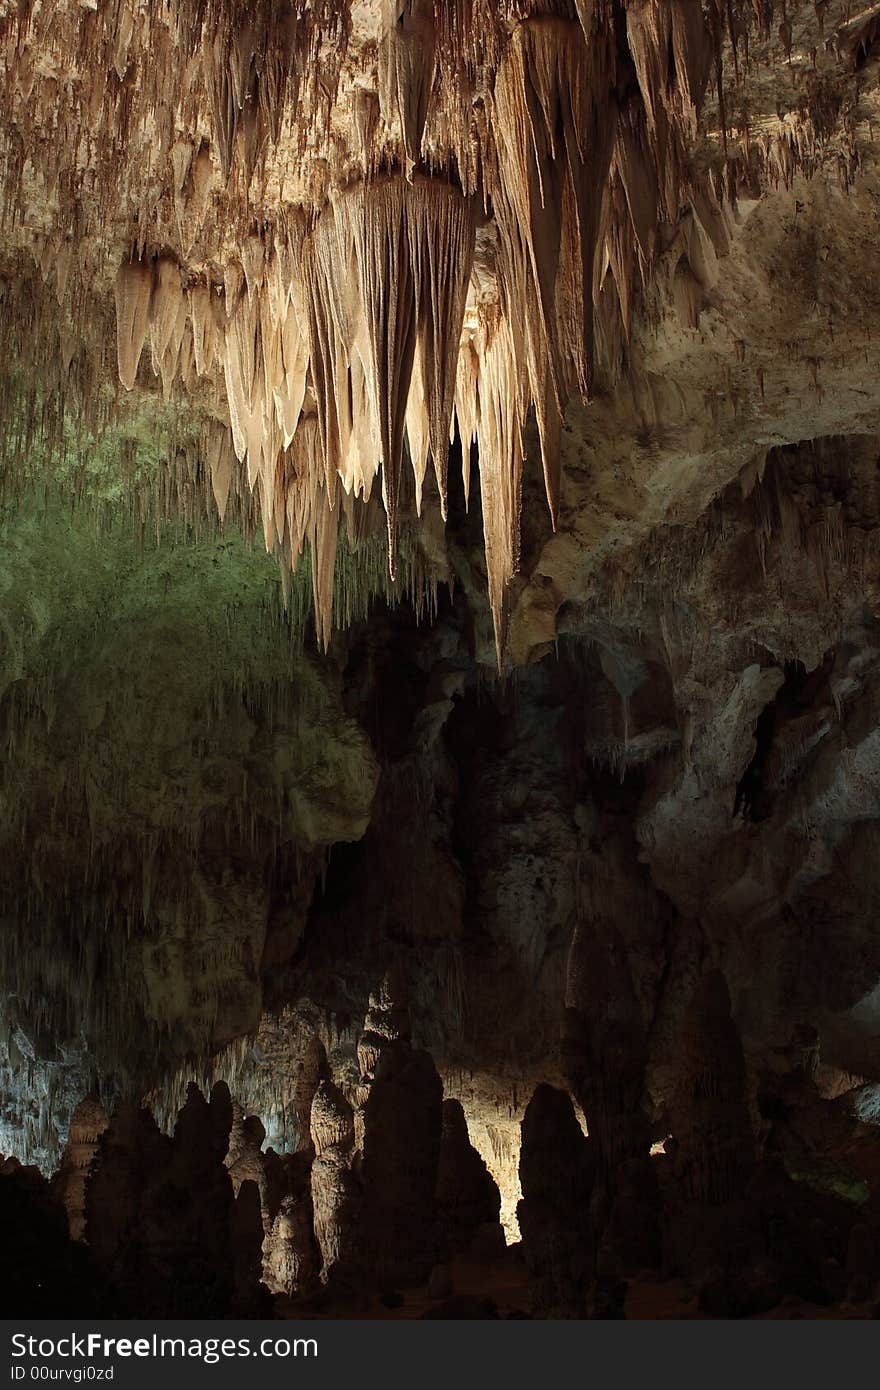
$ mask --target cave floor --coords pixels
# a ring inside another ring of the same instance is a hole
[[[330,1320],[350,1318],[364,1320],[415,1320],[425,1318],[486,1318],[513,1319],[529,1317],[528,1281],[518,1246],[511,1246],[505,1259],[494,1263],[479,1263],[465,1259],[455,1260],[450,1267],[452,1293],[441,1299],[433,1295],[425,1285],[366,1301],[323,1298],[276,1301],[276,1313],[280,1318]],[[627,1320],[704,1320],[708,1317],[699,1309],[697,1288],[681,1278],[662,1279],[649,1276],[630,1280],[625,1312]],[[790,1295],[769,1312],[758,1315],[758,1320],[861,1320],[874,1316],[874,1309],[840,1305],[824,1307]]]

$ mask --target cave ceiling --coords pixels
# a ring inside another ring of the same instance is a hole
[[[843,5],[597,3],[323,4],[281,0],[257,8],[171,0],[162,4],[8,5],[2,20],[5,81],[3,145],[4,301],[22,341],[7,368],[28,435],[33,418],[72,408],[101,417],[131,408],[129,393],[182,401],[221,517],[233,492],[255,500],[267,548],[290,570],[307,546],[313,557],[316,628],[325,646],[332,627],[332,571],[340,521],[355,540],[367,529],[374,493],[386,512],[389,576],[396,574],[402,473],[419,512],[430,459],[429,509],[447,510],[450,435],[459,440],[465,495],[469,494],[471,446],[477,447],[488,588],[499,662],[509,642],[514,661],[527,660],[543,610],[566,602],[569,567],[614,544],[622,519],[641,528],[688,516],[775,443],[857,431],[870,405],[856,368],[874,301],[865,247],[872,221],[874,85],[868,78],[877,17]],[[530,572],[520,565],[522,477],[526,452],[541,460],[553,540]],[[599,547],[588,531],[593,514],[604,533]],[[808,196],[796,185],[822,171]]]

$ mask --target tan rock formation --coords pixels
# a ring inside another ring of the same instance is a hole
[[[109,1123],[107,1114],[97,1095],[91,1094],[77,1105],[71,1116],[68,1140],[59,1170],[53,1182],[53,1190],[66,1209],[71,1239],[80,1240],[85,1232],[85,1191],[97,1153],[100,1139]]]
[[[266,1215],[266,1233],[263,1245],[263,1281],[270,1292],[291,1296],[310,1292],[317,1282],[321,1269],[321,1255],[316,1242],[312,1193],[312,1153],[305,1149],[294,1154],[278,1155],[271,1149],[266,1156],[266,1171],[268,1182],[268,1207]],[[330,1240],[326,1223],[322,1228],[325,1240]]]
[[[311,1136],[314,1153],[310,1177],[315,1237],[321,1257],[321,1280],[344,1285],[352,1280],[359,1269],[362,1253],[359,1241],[359,1224],[362,1190],[356,1163],[354,1112],[340,1090],[331,1081],[321,1081],[314,1096],[311,1115]]]
[[[116,290],[118,374],[126,390],[146,381],[143,344],[164,393],[209,391],[213,409],[231,428],[236,490],[258,487],[265,542],[291,564],[311,544],[319,636],[329,635],[329,592],[319,576],[335,552],[338,507],[354,530],[353,498],[367,499],[380,462],[392,572],[405,437],[419,494],[430,450],[445,516],[448,438],[453,412],[465,447],[479,441],[488,580],[500,658],[512,610],[510,585],[518,566],[524,419],[535,407],[553,528],[564,512],[562,423],[572,393],[588,396],[598,375],[616,371],[633,337],[635,312],[660,271],[685,334],[693,333],[730,241],[731,193],[811,167],[836,137],[848,173],[857,160],[846,116],[837,123],[825,87],[848,84],[874,51],[876,25],[870,16],[855,23],[839,4],[783,25],[775,50],[759,6],[733,4],[726,34],[717,13],[688,4],[515,5],[499,0],[448,8],[431,2],[274,5],[243,21],[231,0],[199,8],[188,0],[165,0],[156,11],[127,0],[110,17],[64,0],[50,24],[39,0],[5,26],[0,61],[7,77],[8,171],[2,193],[11,206],[35,208],[38,240],[10,245],[53,274],[66,335],[72,306]],[[753,57],[791,65],[792,109],[769,114]],[[214,483],[221,500],[229,494],[225,467]]]
[[[236,1197],[243,1182],[254,1182],[260,1197],[261,1209],[265,1212],[268,1206],[267,1193],[268,1183],[263,1152],[263,1144],[267,1135],[258,1116],[244,1116],[240,1106],[233,1102],[233,1118],[225,1160]]]

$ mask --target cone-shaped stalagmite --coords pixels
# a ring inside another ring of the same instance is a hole
[[[17,1159],[0,1157],[0,1269],[0,1290],[4,1315],[26,1322],[33,1319],[92,1317],[107,1307],[105,1292],[86,1246],[71,1239],[63,1205],[37,1167],[21,1165]]]
[[[268,1292],[263,1283],[263,1256],[264,1232],[260,1190],[256,1182],[248,1178],[239,1187],[229,1217],[229,1235],[231,1251],[231,1279],[230,1314],[235,1317],[258,1317],[266,1315],[269,1307]]]
[[[458,1100],[445,1099],[442,1110],[442,1131],[436,1192],[441,1242],[449,1254],[467,1252],[481,1228],[499,1223],[500,1193],[481,1156],[471,1143],[464,1111]]]
[[[136,1238],[143,1194],[164,1170],[170,1157],[170,1140],[160,1133],[151,1112],[137,1105],[124,1104],[115,1111],[100,1140],[90,1180],[86,1190],[85,1212],[87,1241],[106,1270],[116,1272],[117,1261],[123,1260]]]
[[[390,971],[372,999],[357,1053],[362,1072],[363,1184],[362,1242],[379,1286],[415,1284],[426,1278],[435,1260],[438,1247],[436,1192],[442,1128],[442,1085],[429,1053],[411,1048],[405,982],[398,971]]]
[[[693,997],[683,1022],[681,1041],[681,1072],[673,1121],[677,1150],[677,1168],[686,1190],[694,1200],[716,1204],[733,1201],[741,1196],[756,1155],[747,1099],[748,1088],[746,1067],[738,1029],[731,1015],[730,995],[724,975],[716,969],[705,974]]]
[[[224,1162],[232,1121],[232,1103],[225,1085],[215,1086],[210,1102],[191,1084],[171,1140],[160,1134],[150,1111],[126,1104],[115,1113],[102,1137],[86,1193],[86,1238],[101,1271],[111,1286],[119,1315],[180,1316],[224,1316],[233,1293],[233,1251],[230,1243],[233,1188]]]
[[[267,1184],[262,1146],[265,1139],[265,1129],[258,1116],[244,1116],[239,1105],[233,1103],[233,1119],[225,1161],[236,1196],[242,1184],[247,1181],[253,1182],[260,1193],[262,1207],[266,1206]]]
[[[310,1129],[312,1102],[321,1080],[330,1078],[326,1050],[319,1037],[313,1036],[307,1042],[297,1064],[297,1082],[294,1093],[294,1108],[296,1113],[298,1133],[298,1149],[310,1151],[312,1146]]]
[[[417,1284],[426,1278],[436,1258],[438,1244],[436,1190],[442,1123],[442,1085],[429,1053],[395,1043],[383,1051],[364,1111],[364,1143],[363,1170],[364,1196],[362,1240],[379,1287]]]
[[[533,1310],[538,1317],[585,1317],[587,1289],[593,1274],[593,1252],[590,1209],[595,1164],[590,1143],[579,1126],[569,1095],[543,1083],[533,1094],[522,1121],[522,1143],[519,1168],[523,1196],[517,1209]]]
[[[570,947],[567,967],[563,1059],[566,1078],[585,1115],[604,1183],[614,1189],[616,1169],[627,1160],[644,1157],[648,1148],[648,1130],[641,1108],[647,1052],[644,1028],[633,986],[626,947],[618,930],[607,920],[581,920],[576,925]]]

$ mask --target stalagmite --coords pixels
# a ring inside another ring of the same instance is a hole
[[[362,1185],[354,1167],[356,1157],[354,1115],[352,1108],[335,1084],[328,1080],[320,1083],[313,1099],[311,1114],[311,1135],[315,1153],[310,1176],[315,1236],[320,1254],[322,1282],[346,1285],[356,1277],[362,1255],[358,1234]]]
[[[410,1046],[411,1028],[408,1004],[409,992],[405,976],[399,967],[394,967],[385,974],[377,991],[371,992],[363,1029],[357,1043],[357,1057],[365,1100],[376,1074],[381,1058],[386,1050],[398,1044],[405,1049]]]
[[[233,1191],[236,1197],[243,1182],[253,1182],[260,1196],[261,1206],[265,1210],[267,1203],[267,1181],[262,1147],[265,1139],[265,1129],[258,1116],[244,1116],[240,1106],[233,1102],[233,1119],[225,1161],[233,1186]]]
[[[361,1238],[368,1253],[369,1264],[380,1288],[414,1284],[426,1278],[439,1251],[436,1200],[442,1125],[442,1085],[430,1054],[411,1047],[406,982],[400,970],[392,970],[384,977],[380,990],[373,994],[358,1047],[363,1136]]]
[[[396,1042],[383,1049],[364,1110],[362,1242],[379,1288],[416,1284],[426,1279],[436,1259],[438,1245],[436,1191],[442,1124],[442,1085],[429,1053]]]
[[[747,1074],[740,1037],[731,1013],[731,1002],[726,980],[719,970],[705,974],[692,999],[683,1024],[681,1042],[681,1076],[676,1104],[675,1133],[677,1144],[677,1167],[687,1190],[695,1201],[719,1204],[736,1200],[742,1193],[755,1156],[754,1141],[747,1103]]]
[[[233,1246],[233,1188],[225,1162],[234,1112],[226,1083],[216,1083],[208,1101],[194,1084],[188,1087],[187,1099],[175,1125],[169,1164],[162,1181],[152,1184],[141,1236],[155,1285],[148,1275],[149,1296],[172,1314],[175,1307],[203,1309],[203,1316],[220,1316],[229,1308],[235,1286],[235,1252]],[[249,1245],[244,1227],[249,1219],[254,1241],[262,1238],[258,1197],[255,1208],[245,1200],[240,1209],[235,1231],[241,1250]],[[174,1288],[164,1288],[162,1277],[167,1248],[172,1243],[178,1247],[173,1268]]]
[[[403,970],[393,966],[373,993],[356,1050],[360,1073],[358,1124],[363,1155],[363,1210],[360,1229],[370,1254],[370,1265],[381,1288],[417,1282],[427,1276],[438,1253],[437,1198],[438,1168],[442,1128],[442,1084],[428,1052],[415,1051],[410,1041],[409,990]]]
[[[237,1317],[252,1318],[266,1315],[268,1302],[267,1291],[263,1284],[263,1223],[259,1188],[254,1181],[247,1179],[239,1186],[229,1219],[229,1228],[232,1266],[231,1279],[230,1314]]]
[[[64,1207],[51,1190],[49,1183],[36,1167],[21,1165],[16,1158],[5,1158],[0,1153],[0,1228],[4,1234],[0,1246],[0,1287],[5,1315],[17,1319],[58,1319],[95,1316],[100,1310],[101,1287],[87,1248],[69,1237]]]
[[[53,1191],[66,1208],[71,1238],[77,1241],[83,1237],[86,1223],[85,1206],[85,1191],[97,1153],[100,1139],[109,1124],[106,1112],[98,1097],[92,1093],[78,1104],[72,1113],[68,1138],[60,1169],[53,1182]]]
[[[537,1316],[577,1318],[585,1316],[586,1296],[593,1269],[593,1251],[590,1212],[594,1162],[591,1143],[582,1133],[568,1094],[543,1083],[532,1096],[522,1121],[522,1143],[519,1166],[522,1197],[517,1209],[533,1311]]]
[[[441,1242],[450,1255],[469,1251],[478,1235],[482,1236],[488,1227],[497,1226],[499,1233],[500,1193],[482,1158],[470,1141],[466,1119],[460,1101],[446,1098],[442,1108],[442,1134],[439,1157],[436,1195]]]
[[[125,1104],[114,1112],[101,1138],[86,1192],[85,1209],[85,1238],[99,1265],[115,1285],[125,1289],[132,1276],[129,1265],[138,1247],[142,1223],[145,1219],[145,1193],[164,1173],[170,1158],[171,1141],[160,1133],[151,1112],[137,1105]]]
[[[311,1110],[314,1096],[321,1081],[329,1078],[329,1068],[325,1046],[317,1036],[312,1036],[307,1042],[298,1064],[298,1078],[294,1096],[294,1106],[297,1118],[298,1140],[297,1148],[302,1151],[310,1150],[312,1141],[310,1132]]]
[[[641,1108],[648,1048],[632,981],[626,946],[619,932],[610,921],[580,920],[574,929],[567,962],[563,1054],[563,1066],[568,1083],[584,1112],[595,1147],[599,1174],[612,1191],[616,1185],[618,1168],[629,1160],[643,1157],[648,1147],[647,1126]]]
[[[279,1155],[270,1150],[265,1157],[268,1186],[267,1230],[263,1245],[263,1279],[269,1291],[289,1296],[307,1293],[316,1285],[321,1268],[321,1255],[316,1242],[312,1193],[312,1152],[304,1149],[294,1154]],[[328,1163],[325,1149],[325,1164],[319,1175],[319,1186],[324,1178],[322,1196],[329,1196],[326,1180]],[[323,1221],[322,1230],[325,1240],[331,1239],[326,1206],[322,1213]]]
[[[102,1137],[87,1190],[85,1237],[104,1276],[112,1286],[119,1315],[131,1315],[138,1310],[154,1317],[189,1315],[222,1316],[228,1311],[234,1284],[232,1229],[233,1188],[224,1163],[233,1116],[231,1099],[225,1085],[217,1083],[208,1102],[196,1086],[190,1085],[171,1140],[160,1133],[149,1110],[128,1104],[116,1111]],[[257,1204],[257,1231],[263,1232]]]
[[[880,844],[880,701],[875,234],[878,6],[835,0],[105,0],[0,0],[0,1070],[0,1139],[51,1172],[70,1224],[36,1175],[2,1167],[4,1211],[27,1236],[15,1194],[64,1278],[90,1270],[109,1315],[249,1314],[296,1312],[412,1313],[479,1278],[505,1315],[521,1310],[527,1274],[537,1313],[617,1312],[645,1267],[658,1305],[692,1292],[701,1312],[761,1306],[772,1292],[869,1306],[879,1245],[872,1128],[878,1055],[873,859]],[[521,1249],[501,1248],[499,1212],[514,1247],[521,1136]],[[803,1065],[791,1066],[792,1025],[802,1021]]]

